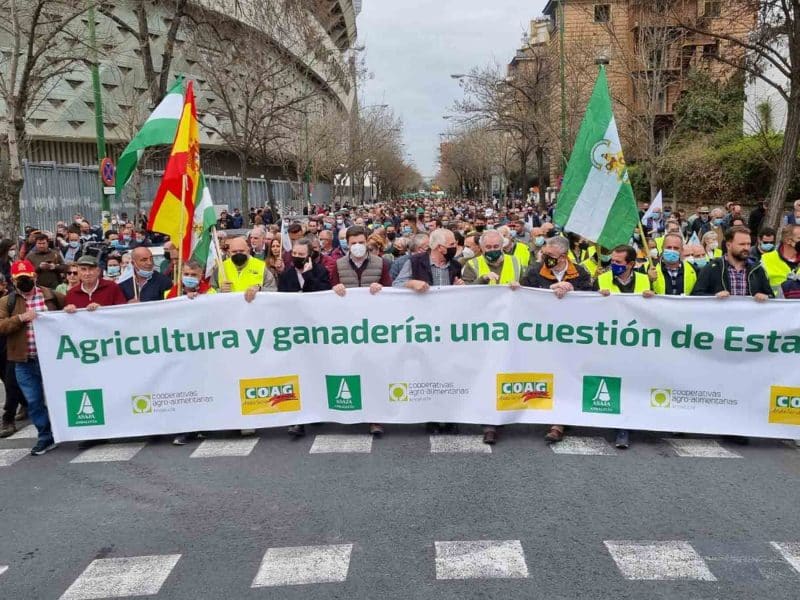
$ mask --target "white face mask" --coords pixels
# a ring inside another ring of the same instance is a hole
[[[462,255],[463,258],[468,260],[474,258],[475,254],[473,250],[469,248],[464,248]]]
[[[350,247],[350,252],[354,258],[360,259],[364,257],[367,253],[367,249],[366,244],[361,243],[357,243]]]
[[[658,258],[658,250],[656,249],[651,249],[650,252],[650,257],[653,258]]]

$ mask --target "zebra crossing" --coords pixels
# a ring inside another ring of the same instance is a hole
[[[742,454],[713,438],[665,437],[653,442],[636,443],[631,449],[619,450],[604,437],[568,435],[559,443],[548,445],[540,444],[537,440],[531,439],[531,451],[550,453],[562,456],[598,456],[611,458],[635,453],[643,448],[659,447],[665,450],[664,455],[680,458],[713,459],[742,459]],[[214,438],[204,439],[190,445],[192,459],[209,459],[230,457],[247,458],[259,444],[276,442],[253,436],[242,438]],[[310,454],[369,454],[382,445],[367,434],[317,434],[306,452]],[[480,435],[461,434],[457,435],[438,434],[427,436],[430,454],[489,454],[517,451],[518,446],[513,449],[506,449],[502,442],[494,447],[484,444]],[[132,460],[152,443],[147,441],[125,442],[112,441],[82,451],[68,462],[75,464],[90,463],[123,462]],[[21,447],[0,447],[0,468],[14,465],[29,455],[28,449]],[[32,426],[28,426],[6,440],[0,441],[3,445],[30,438]],[[776,442],[775,447],[798,451],[798,447],[792,442]],[[67,444],[66,449],[76,446]]]
[[[618,581],[694,582],[705,583],[721,582],[725,577],[714,574],[715,565],[722,559],[712,556],[704,556],[691,542],[684,540],[608,540],[590,545],[584,551],[608,554],[616,567]],[[185,555],[177,554],[100,558],[91,561],[62,594],[58,600],[82,600],[163,595],[165,599],[182,584],[181,577],[172,573]],[[536,579],[540,574],[535,563],[525,554],[530,545],[519,540],[447,540],[432,542],[432,571],[436,581],[473,580],[515,580]],[[267,588],[343,584],[362,566],[363,553],[354,557],[354,542],[321,545],[267,548],[252,579],[251,588]],[[772,557],[763,559],[743,557],[737,560],[781,564],[781,576],[789,585],[800,586],[800,542],[772,542],[761,544],[766,552],[772,552]],[[418,573],[405,573],[404,577],[423,579],[430,576],[431,570]],[[13,568],[0,565],[0,577],[14,577]],[[231,589],[232,597],[237,597],[236,591]]]

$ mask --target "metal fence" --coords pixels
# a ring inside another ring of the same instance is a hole
[[[99,179],[97,167],[86,167],[78,165],[62,165],[54,163],[27,163],[23,164],[25,179],[21,196],[21,221],[23,226],[29,225],[52,231],[57,221],[70,221],[73,214],[81,213],[95,225],[101,222],[100,200],[102,189]],[[300,214],[306,202],[306,186],[295,182],[249,178],[248,183],[249,206],[262,207],[268,203],[268,193],[279,207],[292,208]],[[241,181],[239,177],[206,175],[206,181],[215,204],[227,205],[230,210],[241,207]],[[144,170],[139,175],[143,211],[148,211],[152,200],[160,184],[162,173]],[[135,213],[135,201],[132,186],[128,185],[122,198],[112,199],[111,214],[127,213],[132,217]],[[311,202],[326,204],[331,203],[331,185],[318,183],[312,185]]]

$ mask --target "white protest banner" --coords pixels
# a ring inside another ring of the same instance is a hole
[[[54,435],[60,441],[216,430],[272,427],[311,422],[366,423],[417,423],[431,421],[485,424],[538,423],[800,439],[800,303],[780,300],[759,304],[748,298],[652,298],[574,293],[560,301],[549,291],[478,286],[433,289],[426,294],[387,289],[373,296],[365,289],[349,290],[343,299],[330,292],[314,294],[259,294],[251,305],[235,293],[62,314],[41,314],[34,325]]]

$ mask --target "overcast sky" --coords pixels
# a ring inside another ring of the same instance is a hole
[[[494,59],[501,64],[508,64],[519,46],[522,33],[527,30],[531,19],[539,16],[547,0],[364,0],[364,7],[358,19],[359,43],[366,46],[367,67],[374,77],[360,91],[364,104],[389,104],[404,121],[404,140],[408,154],[423,175],[432,177],[437,169],[438,133],[446,131],[447,123],[443,118],[455,99],[462,97],[458,81],[451,79],[451,74],[468,72],[471,67],[485,65]]]

